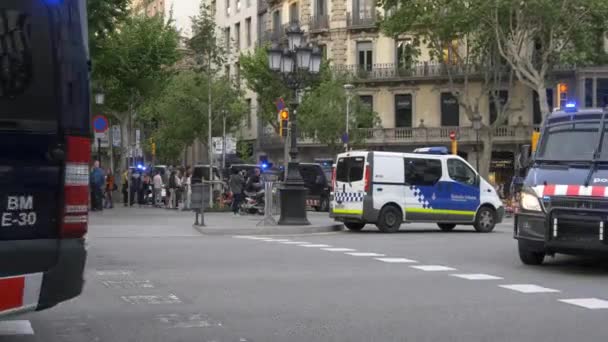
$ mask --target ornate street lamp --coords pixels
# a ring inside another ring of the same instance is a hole
[[[310,80],[314,78],[320,71],[322,59],[322,54],[318,47],[304,44],[304,33],[296,22],[290,24],[286,31],[288,43],[285,49],[281,49],[278,43],[274,43],[268,51],[268,61],[270,69],[280,74],[286,86],[291,90],[292,98],[289,104],[290,109],[291,145],[289,153],[291,159],[288,165],[286,178],[280,191],[281,213],[279,221],[279,225],[308,225],[306,209],[306,196],[307,192],[299,169],[297,139],[297,109],[299,104],[298,93],[309,85]]]

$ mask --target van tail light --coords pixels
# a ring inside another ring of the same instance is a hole
[[[88,227],[89,180],[89,170],[88,165],[91,155],[91,144],[89,139],[85,137],[80,137],[68,136],[66,143],[66,158],[64,188],[64,204],[61,227],[61,238],[81,238],[87,233]]]
[[[332,175],[331,186],[333,191],[335,191],[336,185],[336,167],[332,167]]]
[[[370,191],[371,183],[371,170],[368,164],[365,167],[365,172],[364,177],[365,175],[364,182],[364,190],[365,192],[369,192]]]

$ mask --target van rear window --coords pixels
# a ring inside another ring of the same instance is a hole
[[[56,89],[53,64],[53,59],[48,13],[42,1],[31,1],[22,0],[4,2],[0,8],[0,120],[57,120],[57,102],[55,94]]]
[[[363,180],[364,174],[364,169],[365,157],[347,157],[345,158],[339,158],[336,168],[336,180],[340,182],[352,182],[359,181]]]

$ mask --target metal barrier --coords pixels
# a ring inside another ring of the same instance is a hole
[[[210,188],[211,184],[205,183],[192,184],[191,187],[192,191],[191,198],[191,207],[195,213],[195,221],[194,225],[205,226],[204,219],[204,209],[209,207],[209,202]],[[200,224],[199,221],[199,213],[201,217]]]
[[[262,177],[264,177],[264,189],[265,193],[264,212],[264,219],[260,221],[257,225],[262,225],[266,226],[271,225],[277,225],[277,221],[275,220],[274,216],[280,214],[279,188],[280,182],[278,182],[278,175],[266,174]]]

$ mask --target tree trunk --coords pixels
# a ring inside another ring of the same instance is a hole
[[[487,180],[489,175],[492,156],[493,144],[493,138],[492,134],[491,129],[486,127],[480,131],[480,145],[482,146],[482,150],[478,153],[479,163],[479,169],[478,171],[483,178]]]
[[[547,98],[546,89],[544,85],[545,84],[538,86],[538,84],[536,90],[538,94],[539,107],[540,109],[542,119],[544,120],[552,110],[552,108],[549,108],[549,104],[547,102]]]
[[[120,171],[123,172],[127,169],[128,147],[127,145],[128,141],[128,114],[124,113],[119,116],[120,121],[121,135],[121,140],[120,167]]]

